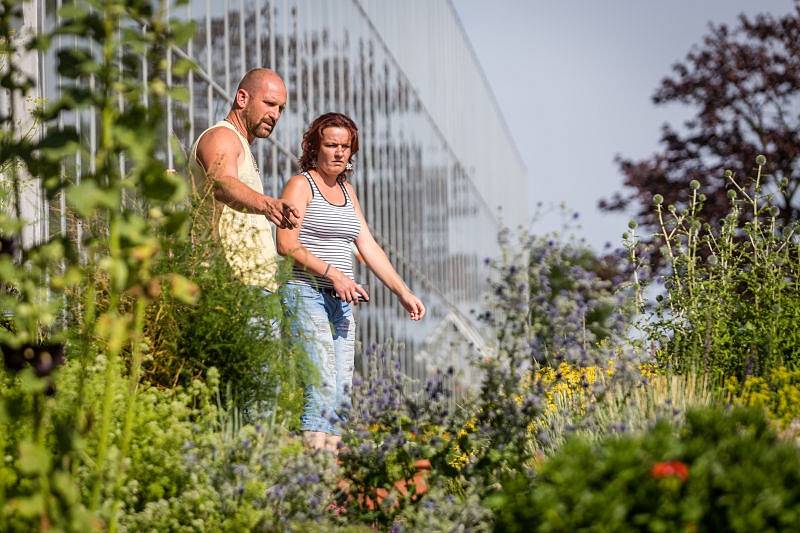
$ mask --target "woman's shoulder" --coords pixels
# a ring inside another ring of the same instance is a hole
[[[354,188],[351,181],[348,179],[346,175],[340,175],[338,179],[341,184],[349,191],[354,191]]]
[[[301,174],[290,176],[284,187],[283,196],[288,194],[300,196],[310,200],[313,196],[313,192],[305,174]]]
[[[297,183],[295,182],[304,183],[308,183],[307,175],[304,172],[299,174],[291,176],[287,181],[287,185],[291,183]]]

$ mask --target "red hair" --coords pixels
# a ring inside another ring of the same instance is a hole
[[[340,127],[348,130],[350,134],[350,145],[351,149],[350,160],[357,152],[359,148],[358,133],[358,129],[354,121],[345,115],[340,113],[326,113],[316,118],[304,134],[302,141],[302,154],[299,160],[299,164],[301,171],[306,171],[312,168],[316,165],[316,161],[322,138],[323,130],[330,127]]]

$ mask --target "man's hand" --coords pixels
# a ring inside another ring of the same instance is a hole
[[[294,229],[300,222],[300,213],[292,204],[282,199],[274,198],[265,195],[264,207],[263,212],[268,219],[279,228],[288,229]]]

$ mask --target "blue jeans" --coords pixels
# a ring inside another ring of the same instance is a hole
[[[304,411],[301,418],[301,429],[305,431],[318,431],[338,435],[344,419],[338,408],[350,405],[350,395],[354,366],[354,352],[355,324],[350,304],[339,300],[326,291],[309,286],[289,282],[280,289],[287,314],[290,318],[292,335],[298,338],[305,348],[311,361],[318,373],[318,379],[306,387]]]

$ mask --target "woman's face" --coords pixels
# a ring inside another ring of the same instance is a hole
[[[327,127],[321,131],[321,140],[316,162],[316,169],[327,176],[337,176],[344,172],[351,155],[350,134],[348,129],[340,127]]]

